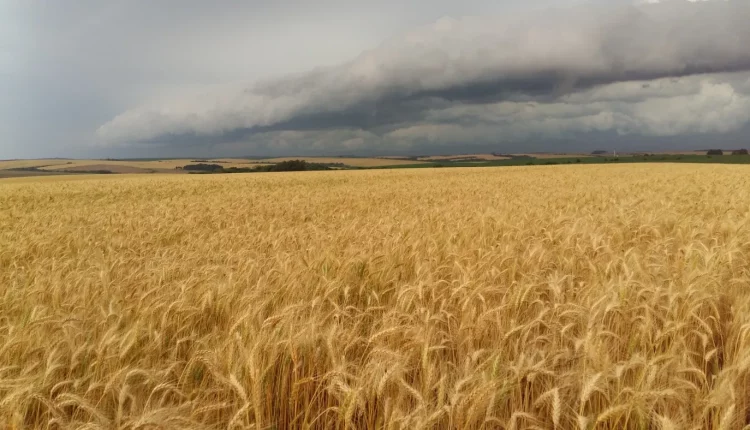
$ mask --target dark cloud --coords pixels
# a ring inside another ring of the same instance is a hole
[[[105,143],[165,141],[231,141],[292,130],[324,134],[327,130],[360,130],[379,139],[422,139],[436,141],[521,139],[532,135],[577,132],[614,131],[622,134],[669,135],[728,131],[742,126],[747,120],[748,99],[739,93],[749,84],[736,77],[734,84],[716,80],[712,74],[750,71],[750,3],[743,1],[712,1],[695,3],[672,1],[660,4],[636,6],[590,6],[551,10],[497,18],[446,19],[393,39],[343,65],[242,87],[232,87],[167,103],[144,106],[124,112],[99,128],[98,134]],[[707,118],[700,109],[714,110]]]

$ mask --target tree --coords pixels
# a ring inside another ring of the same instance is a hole
[[[711,156],[712,155],[723,155],[723,151],[720,149],[711,149],[707,151],[707,155]]]
[[[732,153],[732,155],[748,155],[748,150],[746,149],[740,149],[738,150],[734,150]]]
[[[186,165],[182,169],[187,171],[208,172],[214,172],[222,170],[224,168],[220,165],[216,164],[212,164],[198,163],[200,164]]]

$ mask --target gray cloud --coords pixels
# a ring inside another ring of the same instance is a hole
[[[750,3],[736,0],[693,3],[674,1],[653,5],[627,6],[590,6],[532,12],[499,18],[444,19],[390,40],[344,64],[254,84],[225,86],[208,92],[144,106],[124,112],[100,127],[97,135],[107,144],[142,142],[261,142],[298,147],[305,141],[313,148],[336,139],[337,145],[354,149],[369,145],[395,145],[397,141],[484,142],[579,132],[605,132],[667,136],[689,133],[725,132],[738,129],[748,122],[750,81],[745,74],[704,76],[710,73],[742,72],[750,69]]]
[[[598,131],[613,130],[621,134],[643,134],[661,136],[691,133],[724,132],[737,129],[750,120],[750,97],[736,90],[731,84],[715,78],[709,79],[702,77],[616,83],[564,96],[553,102],[544,103],[532,102],[504,102],[480,105],[457,104],[447,108],[430,110],[426,116],[427,124],[454,124],[469,128],[479,126],[496,126],[501,134],[512,134],[515,138],[525,134],[540,134],[549,136],[574,131]],[[419,127],[409,127],[411,134],[417,133]]]

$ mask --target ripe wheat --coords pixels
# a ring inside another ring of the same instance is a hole
[[[0,423],[10,428],[289,428],[558,429],[581,428],[743,428],[750,412],[750,167],[718,165],[624,165],[382,171],[315,172],[243,175],[158,176],[48,180],[0,181]]]

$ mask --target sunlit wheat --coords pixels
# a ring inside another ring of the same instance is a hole
[[[750,416],[750,167],[721,165],[604,165],[469,169],[434,169],[251,174],[0,180],[0,423],[10,428],[171,428],[338,429],[355,428],[488,429],[743,428]]]

